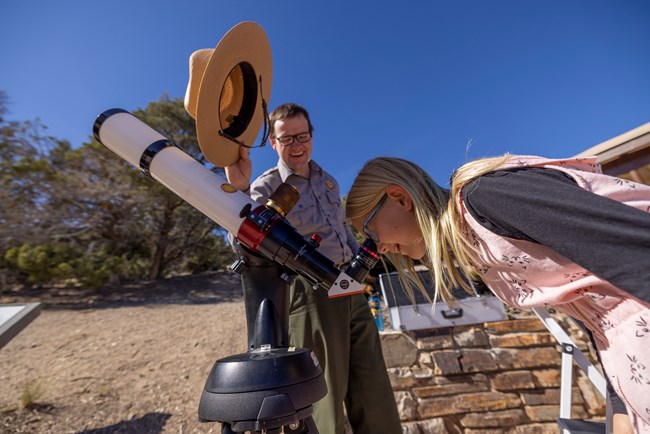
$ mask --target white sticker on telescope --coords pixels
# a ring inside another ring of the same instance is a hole
[[[337,297],[361,293],[365,290],[362,285],[351,278],[345,273],[341,272],[336,280],[333,285],[329,288],[328,293],[328,298],[335,298]]]

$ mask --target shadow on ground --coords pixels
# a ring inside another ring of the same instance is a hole
[[[230,271],[221,271],[196,275],[175,277],[150,281],[127,283],[119,285],[109,285],[98,288],[67,287],[62,288],[23,289],[18,291],[0,292],[0,304],[36,302],[42,302],[45,309],[99,309],[116,307],[164,304],[209,304],[244,300],[239,276]]]
[[[76,434],[132,434],[130,433],[152,434],[161,433],[167,421],[171,416],[171,414],[165,413],[149,413],[139,418],[124,421],[105,427],[88,430],[80,431]]]

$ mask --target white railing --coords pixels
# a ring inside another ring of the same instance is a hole
[[[577,364],[587,376],[601,395],[606,399],[606,414],[605,433],[611,434],[612,430],[612,416],[611,407],[606,385],[606,381],[604,377],[586,357],[566,332],[560,325],[550,314],[546,308],[533,308],[534,312],[562,347],[561,372],[560,407],[560,420],[571,420],[571,412],[573,361]],[[571,434],[570,430],[563,426],[563,434]]]

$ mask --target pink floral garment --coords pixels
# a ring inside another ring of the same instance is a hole
[[[478,251],[474,262],[487,286],[504,302],[514,307],[527,308],[550,306],[584,322],[593,333],[606,371],[613,385],[625,403],[637,433],[650,433],[650,304],[636,298],[544,246],[526,241],[499,236],[485,228],[472,217],[458,197],[460,205],[467,226],[467,234]],[[602,174],[594,158],[553,160],[529,156],[515,156],[502,167],[541,167],[559,170],[568,174],[584,189],[640,209],[650,212],[650,187]],[[639,270],[639,279],[649,279],[649,270]]]

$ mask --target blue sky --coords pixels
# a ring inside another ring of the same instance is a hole
[[[508,152],[556,157],[569,156],[650,121],[650,3],[646,0],[566,0],[352,1],[180,1],[158,0],[67,1],[3,0],[0,5],[3,24],[0,28],[0,87],[11,98],[9,120],[41,120],[51,134],[78,146],[89,140],[96,115],[113,106],[135,111],[166,94],[173,98],[184,96],[188,78],[188,57],[194,49],[214,47],[225,33],[238,22],[249,20],[259,23],[268,34],[273,54],[273,84],[270,107],[293,100],[309,108],[315,128],[313,157],[338,179],[345,194],[363,161],[382,154],[416,160],[443,186],[453,170],[468,159]],[[252,151],[255,176],[277,162],[277,156],[270,146]]]

